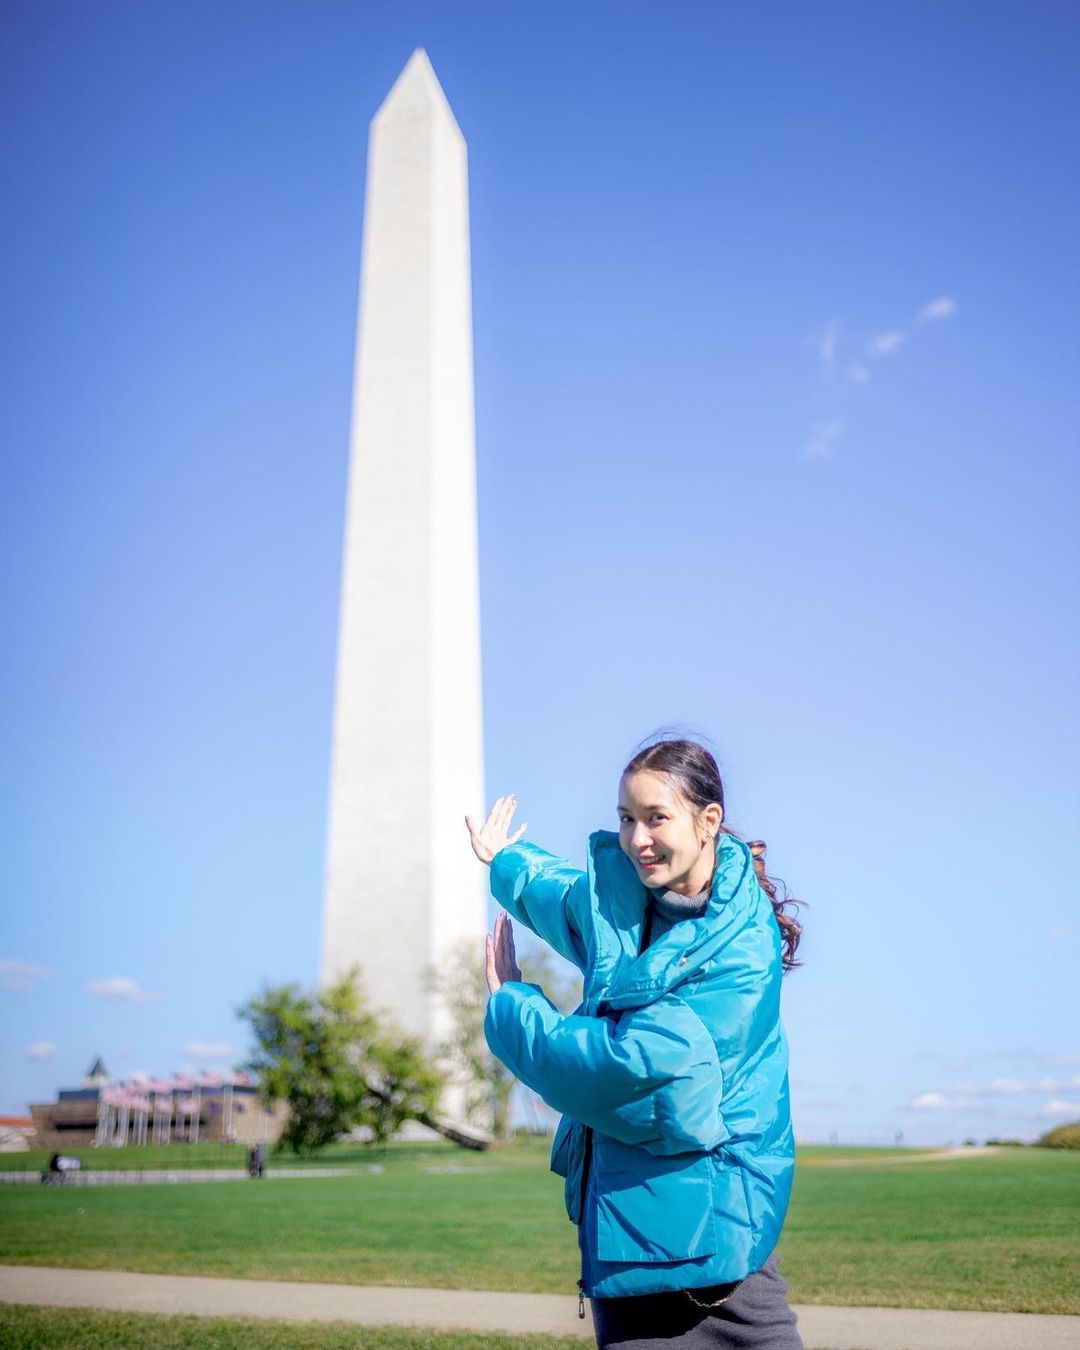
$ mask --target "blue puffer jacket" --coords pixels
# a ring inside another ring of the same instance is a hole
[[[708,910],[701,919],[681,921],[639,955],[647,893],[613,832],[593,834],[587,874],[525,841],[501,850],[490,867],[494,898],[584,973],[584,1001],[575,1015],[562,1015],[535,985],[508,981],[489,1000],[485,1029],[491,1052],[563,1116],[552,1149],[552,1170],[565,1178],[568,1216],[580,1226],[584,1293],[602,1298],[731,1283],[760,1268],[776,1245],[788,1205],[794,1162],[787,1079],[787,1047],[780,1020],[781,961],[779,932],[770,903],[758,884],[749,850],[741,841],[722,833]]]

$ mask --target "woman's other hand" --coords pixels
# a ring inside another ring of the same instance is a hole
[[[516,797],[512,794],[496,800],[483,826],[478,829],[472,817],[466,816],[465,821],[468,829],[473,850],[479,860],[488,866],[498,851],[522,838],[527,828],[526,822],[511,836],[509,832],[517,803]]]
[[[504,982],[520,980],[522,974],[517,962],[511,921],[505,913],[500,913],[495,922],[493,934],[486,936],[486,975],[489,993],[495,994]]]

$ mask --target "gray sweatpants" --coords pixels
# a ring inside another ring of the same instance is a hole
[[[787,1284],[779,1270],[775,1252],[760,1270],[744,1279],[727,1301],[710,1311],[699,1307],[683,1292],[591,1300],[598,1350],[652,1350],[656,1347],[680,1347],[684,1350],[803,1350],[795,1318],[787,1302]]]

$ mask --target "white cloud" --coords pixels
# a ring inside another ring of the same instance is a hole
[[[899,330],[890,330],[874,336],[869,345],[868,354],[875,357],[881,357],[893,354],[908,340],[905,333]]]
[[[41,966],[15,959],[0,959],[0,987],[21,992],[27,992],[32,988],[34,981],[51,977],[52,972]]]
[[[1006,1078],[996,1078],[987,1086],[988,1093],[1012,1095],[1028,1093],[1034,1090],[1033,1086],[1022,1080]]]
[[[824,385],[829,386],[830,402],[836,404],[845,398],[840,382],[863,387],[872,379],[872,373],[867,363],[894,355],[908,342],[920,325],[951,318],[958,308],[952,296],[942,295],[925,304],[907,326],[884,330],[871,337],[864,347],[861,360],[852,356],[847,349],[854,345],[852,341],[842,341],[842,326],[839,320],[831,319],[819,330],[809,334],[808,341],[820,364],[820,375]],[[838,419],[818,423],[801,452],[803,458],[823,459],[831,456],[843,428]]]
[[[114,976],[104,979],[92,981],[86,986],[88,993],[111,1001],[142,1003],[150,1001],[156,996],[142,989],[136,981],[127,977]]]
[[[1000,1109],[990,1103],[985,1092],[970,1094],[964,1089],[959,1090],[929,1091],[918,1094],[911,1102],[908,1109],[915,1110],[937,1110],[955,1112],[977,1111],[984,1115],[1000,1115]]]
[[[31,1044],[26,1051],[27,1058],[37,1061],[42,1061],[52,1056],[55,1052],[57,1047],[54,1043],[46,1041],[38,1041]]]
[[[1040,1062],[1052,1067],[1067,1068],[1080,1068],[1080,1055],[1052,1055],[1050,1056],[1040,1056]]]
[[[1080,1100],[1051,1099],[1040,1108],[1038,1115],[1044,1118],[1057,1119],[1080,1118]]]
[[[211,1075],[216,1074],[223,1078],[227,1077],[234,1073],[237,1067],[234,1058],[233,1062],[211,1062],[203,1061],[197,1062],[191,1061],[181,1064],[180,1072],[185,1076],[195,1078],[205,1074]]]
[[[1058,940],[1066,938],[1070,935],[1071,930],[1068,925],[1060,925],[1051,928],[1045,931],[1044,936],[1047,940]]]
[[[988,1110],[996,1098],[1033,1097],[1047,1093],[1063,1093],[1080,1089],[1080,1074],[1057,1079],[1047,1074],[1038,1080],[999,1077],[987,1082],[968,1082],[922,1092],[910,1103],[911,1109]]]
[[[207,1043],[199,1041],[191,1041],[182,1046],[182,1053],[197,1061],[218,1060],[228,1060],[236,1057],[239,1053],[238,1048],[228,1043]]]
[[[941,296],[930,302],[921,309],[916,318],[916,322],[921,323],[944,320],[951,318],[955,315],[957,308],[956,300],[949,296]]]
[[[811,437],[804,447],[803,456],[807,458],[827,458],[831,456],[833,448],[843,429],[843,423],[836,418],[816,425]]]

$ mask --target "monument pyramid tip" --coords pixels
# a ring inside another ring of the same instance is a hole
[[[412,53],[377,112],[375,120],[383,120],[398,113],[414,115],[421,110],[433,111],[437,109],[441,110],[457,130],[457,123],[425,48],[417,47]]]

